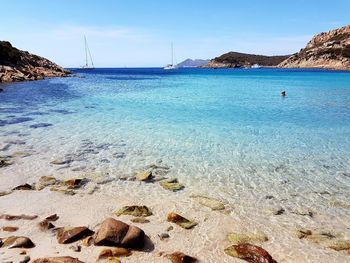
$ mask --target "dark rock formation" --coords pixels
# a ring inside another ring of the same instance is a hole
[[[313,37],[306,46],[306,47],[279,64],[278,66],[284,68],[321,68],[341,70],[350,70],[350,24],[341,28],[321,33]]]
[[[255,64],[262,66],[266,66],[270,67],[272,66],[276,66],[290,56],[270,56],[258,55],[248,54],[236,52],[229,52],[224,54],[209,61],[209,63],[201,67],[208,68],[233,68],[250,67]]]
[[[28,52],[19,50],[11,45],[11,43],[6,41],[0,41],[0,82],[10,82],[30,80],[39,80],[45,77],[61,77],[65,76],[71,73],[54,63],[42,57],[35,55],[31,54]]]

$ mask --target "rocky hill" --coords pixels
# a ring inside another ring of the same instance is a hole
[[[31,54],[28,52],[19,50],[11,45],[11,43],[6,41],[0,41],[0,82],[9,82],[31,80],[37,80],[42,79],[45,77],[60,77],[65,76],[71,73],[54,63],[42,57],[35,55]]]
[[[249,67],[255,64],[259,64],[261,66],[276,66],[290,56],[271,56],[257,55],[235,52],[229,52],[224,54],[209,61],[210,62],[202,67],[209,68],[234,68]]]
[[[177,64],[177,67],[183,68],[190,67],[199,67],[205,65],[209,62],[209,60],[197,59],[187,59],[181,62],[182,63]]]
[[[350,24],[341,28],[321,33],[313,37],[306,46],[306,47],[279,64],[279,67],[288,68],[322,68],[344,70],[350,70]]]

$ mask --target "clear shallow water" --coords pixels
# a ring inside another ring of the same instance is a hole
[[[295,217],[295,213],[303,214],[310,211],[320,216],[315,218],[313,224],[346,230],[350,221],[350,73],[342,72],[265,69],[251,70],[226,70],[192,69],[169,71],[158,69],[98,69],[91,71],[77,71],[78,77],[55,79],[6,85],[0,96],[0,148],[5,147],[1,154],[6,154],[18,150],[32,150],[37,154],[24,159],[13,171],[43,175],[46,171],[57,174],[92,171],[107,171],[116,175],[130,174],[149,164],[160,161],[171,167],[170,175],[179,178],[190,192],[199,192],[223,199],[236,206],[237,211],[249,218],[271,208],[282,206],[294,216],[292,221],[286,220],[285,225],[305,224],[305,216]],[[73,154],[73,161],[70,165],[57,168],[49,165],[50,160],[61,158],[71,158]],[[5,145],[14,140],[23,140],[25,144],[12,144],[7,150]],[[279,95],[281,90],[287,90],[287,97],[283,98]],[[267,194],[276,197],[271,201],[266,199]]]

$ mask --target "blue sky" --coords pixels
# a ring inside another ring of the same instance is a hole
[[[75,67],[84,64],[83,34],[87,36],[95,65],[99,67],[138,66],[162,66],[170,61],[170,45],[173,41],[178,62],[188,58],[212,58],[228,51],[273,55],[294,53],[304,46],[314,34],[350,24],[350,0],[303,0],[254,0],[246,1],[224,0],[178,0],[174,1],[160,0],[101,0],[97,1],[69,0],[52,1],[44,0],[13,0],[1,2],[0,29],[0,39],[9,41],[17,47],[46,57],[66,67]]]

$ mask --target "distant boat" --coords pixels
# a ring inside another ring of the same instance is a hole
[[[85,34],[84,36],[85,52],[85,65],[84,65],[80,68],[85,69],[94,69],[94,66],[90,50],[88,46],[87,40]],[[89,61],[88,56],[90,59],[91,65],[89,65]]]
[[[263,67],[258,64],[254,64],[250,67],[254,69],[260,68]]]
[[[174,65],[174,55],[173,42],[171,45],[171,64],[166,65],[164,68],[166,70],[172,70],[177,68],[177,65]]]

